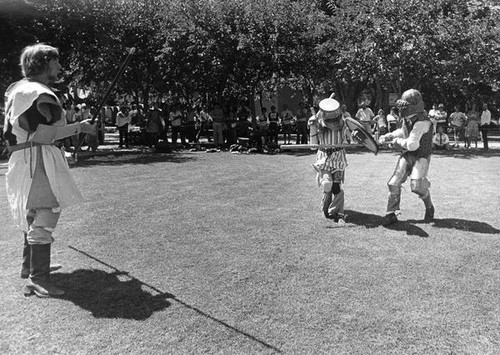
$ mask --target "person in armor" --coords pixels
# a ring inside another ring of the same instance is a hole
[[[309,119],[308,123],[311,133],[311,144],[328,145],[332,147],[319,148],[317,152],[316,161],[313,166],[317,174],[318,185],[322,188],[323,192],[321,203],[321,208],[325,217],[339,224],[345,224],[344,203],[344,192],[341,185],[344,181],[344,173],[347,166],[347,162],[345,149],[340,147],[334,147],[334,145],[344,143],[344,137],[343,132],[344,122],[339,102],[333,99],[333,94],[330,98],[322,100],[319,104],[320,111]]]
[[[398,222],[397,216],[400,212],[401,185],[410,177],[411,191],[419,196],[425,207],[424,222],[431,222],[434,218],[435,209],[432,203],[429,189],[430,185],[427,177],[432,149],[433,125],[424,109],[424,104],[420,92],[413,88],[404,92],[401,98],[397,102],[402,122],[402,128],[379,137],[379,143],[383,144],[389,142],[395,147],[402,150],[393,174],[388,182],[389,193],[388,198],[387,211],[383,221],[383,226],[388,226]]]
[[[23,49],[20,62],[24,78],[10,85],[5,94],[6,101],[5,134],[9,139],[9,149],[11,153],[6,176],[7,197],[16,224],[24,233],[23,259],[21,277],[29,280],[24,290],[26,296],[34,294],[40,297],[60,296],[65,293],[50,282],[50,273],[54,268],[50,266],[52,235],[58,221],[62,209],[82,201],[82,197],[72,177],[64,152],[59,148],[58,141],[82,133],[97,135],[96,129],[89,120],[67,124],[59,98],[49,86],[57,80],[61,69],[58,49],[44,44],[36,44]]]

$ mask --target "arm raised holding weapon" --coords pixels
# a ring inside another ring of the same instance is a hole
[[[92,125],[94,125],[96,120],[100,113],[102,108],[106,102],[120,76],[122,75],[132,56],[135,52],[135,47],[130,48],[126,57],[115,76],[111,84],[108,88],[105,94],[101,100],[95,112],[89,122]],[[74,155],[76,161],[77,159],[77,154],[83,142],[82,140],[75,149]],[[94,130],[91,134],[97,134],[96,126],[93,126]]]

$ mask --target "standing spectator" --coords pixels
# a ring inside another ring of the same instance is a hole
[[[279,119],[279,115],[276,111],[276,107],[272,104],[271,109],[271,110],[268,115],[269,126],[268,131],[269,136],[268,137],[268,142],[273,142],[278,145],[278,139],[279,129],[278,125]]]
[[[451,129],[452,127],[454,138],[454,147],[459,147],[458,141],[463,135],[464,128],[466,120],[466,117],[464,113],[460,111],[460,107],[456,104],[454,107],[454,112],[450,114],[449,121]]]
[[[228,104],[223,110],[224,119],[223,130],[223,136],[227,146],[230,146],[237,143],[238,123],[238,118],[237,116],[238,108],[234,106],[230,107]]]
[[[387,118],[383,109],[379,109],[377,116],[374,117],[372,121],[374,128],[375,139],[378,140],[378,137],[382,136],[388,132],[387,125],[388,127]]]
[[[136,104],[132,104],[131,106],[130,113],[129,111],[131,121],[130,124],[133,125],[138,125],[139,123],[139,113]]]
[[[367,132],[371,132],[371,124],[372,120],[375,116],[372,110],[368,107],[367,106],[365,102],[362,102],[360,107],[356,114],[356,118],[363,126]]]
[[[257,125],[258,135],[260,138],[262,147],[265,147],[267,143],[268,128],[267,113],[267,109],[263,106],[261,109],[261,113],[262,114],[257,117]]]
[[[437,109],[438,104],[436,103],[434,103],[428,113],[428,116],[431,121],[433,125],[433,134],[437,133],[436,132],[436,118],[438,110]]]
[[[223,133],[225,122],[224,114],[222,109],[219,103],[215,103],[210,115],[213,121],[213,137],[214,143],[216,147],[220,147],[224,144]]]
[[[397,113],[397,108],[395,107],[391,107],[390,112],[387,116],[388,127],[388,131],[391,132],[395,131],[398,127],[399,119],[399,117]]]
[[[111,106],[107,105],[105,106],[104,107],[105,113],[104,118],[104,122],[109,125],[112,125],[113,123],[113,109]]]
[[[66,100],[66,122],[69,123],[73,123],[76,121],[75,117],[76,113],[75,111],[75,107],[72,101],[68,100],[67,102]]]
[[[129,108],[126,106],[121,106],[120,110],[117,115],[116,120],[116,125],[118,129],[119,133],[119,148],[123,148],[124,143],[127,150],[129,147],[129,125],[131,122],[131,118]]]
[[[194,106],[188,106],[188,108],[185,114],[186,119],[185,130],[185,137],[189,143],[195,143],[196,141],[196,128],[197,114],[196,107]]]
[[[491,112],[489,111],[487,103],[483,103],[483,110],[480,117],[479,127],[481,132],[483,143],[483,147],[486,151],[489,149],[488,144],[488,132],[489,126],[491,122]]]
[[[81,107],[82,113],[82,120],[86,120],[90,118],[91,116],[91,107],[85,103],[82,103]]]
[[[309,112],[304,102],[300,102],[296,115],[297,123],[297,135],[296,144],[308,144],[308,129],[307,125],[309,117],[310,117]]]
[[[436,126],[435,127],[436,131],[439,126],[443,126],[443,130],[445,134],[446,133],[448,125],[447,121],[448,117],[448,115],[446,111],[445,110],[444,104],[440,103],[436,112],[435,113],[434,118],[435,116],[435,122]]]
[[[172,144],[176,144],[180,135],[181,143],[184,147],[186,143],[185,138],[183,127],[184,115],[182,111],[179,103],[173,104],[172,110],[169,115],[169,121],[171,128],[171,136]]]
[[[438,126],[437,131],[437,132],[433,137],[433,147],[438,150],[449,150],[450,148],[450,141],[448,136],[444,131],[443,126]]]
[[[290,144],[292,140],[293,126],[293,114],[291,110],[289,109],[287,104],[283,104],[283,110],[280,116],[283,135],[284,144]]]
[[[344,124],[343,127],[343,140],[348,143],[352,142],[351,141],[351,136],[350,131],[346,124]],[[343,104],[340,107],[340,111],[342,115],[342,119],[345,121],[346,118],[351,118],[351,114],[347,111],[347,105]]]
[[[198,108],[198,115],[197,115],[199,122],[199,129],[197,133],[197,141],[199,141],[199,139],[202,134],[206,136],[208,142],[212,142],[212,139],[209,132],[209,127],[211,124],[212,119],[208,113],[205,107],[201,107],[203,108]]]
[[[68,100],[67,102],[66,100],[66,114],[65,116],[67,124],[71,124],[75,122],[76,122],[76,113],[75,108],[72,102]],[[64,144],[67,151],[69,151],[74,141],[73,136],[72,136],[65,138]]]
[[[251,116],[251,114],[250,110],[246,104],[245,102],[241,102],[236,113],[237,123],[237,128],[236,126],[237,133],[237,137],[249,137],[249,120]]]
[[[155,149],[158,143],[161,130],[165,125],[162,117],[162,113],[158,106],[158,102],[153,102],[151,107],[148,111],[146,115],[146,126],[148,141],[148,146]]]
[[[479,119],[479,115],[476,110],[476,106],[477,105],[473,104],[472,108],[467,114],[467,120],[465,126],[465,145],[466,149],[470,149],[471,145],[471,141],[475,141],[475,147],[477,150],[477,142],[479,134],[479,125],[478,123]]]

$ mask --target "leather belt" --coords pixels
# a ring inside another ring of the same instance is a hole
[[[23,143],[18,144],[11,146],[9,146],[8,149],[9,153],[11,153],[19,150],[26,149],[32,147],[46,145],[56,145],[54,144],[45,144],[30,142],[25,142]]]

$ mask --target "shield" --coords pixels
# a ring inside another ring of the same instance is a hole
[[[369,132],[357,121],[349,117],[345,118],[345,122],[347,126],[351,132],[352,137],[356,142],[361,144],[371,151],[377,154],[379,150],[378,144],[377,143]]]

